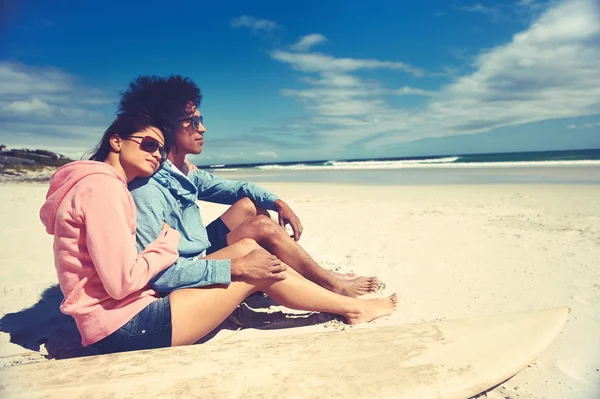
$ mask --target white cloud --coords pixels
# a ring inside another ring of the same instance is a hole
[[[578,125],[572,124],[568,126],[567,125],[567,129],[576,129],[587,128],[591,128],[595,127],[600,126],[600,122],[595,122],[597,123],[587,123]]]
[[[233,19],[230,24],[231,28],[240,28],[245,27],[250,29],[255,32],[264,31],[271,31],[275,30],[278,26],[275,22],[270,20],[264,19],[258,19],[254,17],[246,15],[242,15]]]
[[[256,153],[256,155],[260,157],[276,158],[280,157],[275,152],[271,151],[261,151]]]
[[[428,96],[432,96],[436,93],[432,91],[430,91],[405,86],[401,88],[391,91],[391,94],[404,95],[411,95]]]
[[[534,10],[536,10],[542,8],[546,5],[547,1],[533,0],[520,0],[515,4],[519,7],[528,8]]]
[[[298,42],[291,46],[291,50],[302,52],[310,50],[313,47],[328,40],[323,35],[319,34],[308,34],[310,35],[303,36]]]
[[[97,108],[115,102],[115,99],[109,99],[104,92],[87,86],[81,85],[75,77],[55,68],[33,67],[14,62],[0,61],[0,121],[0,142],[12,148],[31,147],[41,147],[56,151],[68,150],[71,156],[78,156],[95,145],[101,134],[111,121],[111,116]]]
[[[66,93],[72,85],[74,78],[55,68],[44,68],[32,67],[17,63],[13,63],[4,61],[0,61],[0,81],[2,84],[2,93],[4,96],[13,95],[24,95],[29,94],[34,86],[37,93],[49,93],[53,94]]]
[[[355,72],[365,69],[383,68],[411,73],[416,76],[428,76],[423,70],[403,63],[370,59],[350,59],[315,53],[298,54],[278,51],[272,53],[272,58],[287,64],[295,70],[305,74],[303,81],[309,84],[309,88],[298,90],[283,90],[282,95],[294,97],[304,105],[312,117],[305,122],[304,131],[317,136],[328,145],[336,145],[343,138],[344,142],[352,142],[349,146],[382,147],[425,138],[485,132],[496,128],[554,119],[600,114],[600,5],[594,0],[567,0],[547,8],[527,28],[516,34],[506,43],[482,52],[474,58],[474,72],[456,78],[449,84],[435,91],[415,87],[385,88],[378,82],[362,80]],[[388,103],[385,96],[394,95],[419,95],[428,97],[424,105],[408,109]]]
[[[351,75],[340,73],[332,73],[324,72],[320,74],[321,79],[316,79],[309,77],[305,77],[301,79],[303,81],[312,85],[328,86],[343,87],[347,87],[358,86],[360,82],[357,78]]]
[[[337,73],[344,72],[342,73],[352,72],[363,69],[381,69],[400,70],[416,76],[423,76],[425,71],[402,62],[390,61],[383,61],[372,59],[338,58],[320,53],[292,53],[278,50],[271,54],[272,58],[290,64],[294,69],[305,72],[317,72],[324,73],[328,72]]]
[[[513,4],[499,3],[492,6],[487,6],[481,3],[477,3],[470,5],[458,7],[462,11],[470,13],[477,13],[487,17],[490,21],[495,23],[504,22],[530,22],[532,17],[539,16],[539,12],[548,7],[551,0],[518,0]]]
[[[12,111],[16,113],[51,117],[53,107],[49,105],[49,104],[34,97],[30,100],[20,101],[14,101],[10,103],[6,106],[8,111]]]
[[[474,13],[479,13],[489,15],[498,15],[500,12],[498,8],[485,6],[479,3],[468,6],[464,6],[460,7],[463,11]]]

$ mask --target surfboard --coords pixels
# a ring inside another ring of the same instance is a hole
[[[396,326],[351,329],[343,331],[282,336],[97,356],[13,366],[0,371],[0,397],[5,398],[110,398],[114,397],[167,398],[193,397],[212,398],[340,398],[465,399],[485,391],[505,381],[536,360],[558,335],[568,316],[569,308],[563,307],[529,312]]]

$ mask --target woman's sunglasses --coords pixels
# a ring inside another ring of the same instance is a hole
[[[199,128],[200,124],[203,124],[203,116],[201,115],[199,116],[195,116],[179,119],[180,122],[189,121],[191,121],[192,125],[192,127],[196,130]]]
[[[140,149],[151,154],[158,150],[160,154],[160,163],[165,162],[167,158],[167,154],[165,148],[161,145],[159,141],[154,138],[150,136],[130,136],[122,139],[126,139],[126,140],[135,138],[142,139],[140,143],[137,143],[140,145]],[[137,142],[138,141],[132,140],[133,141]]]

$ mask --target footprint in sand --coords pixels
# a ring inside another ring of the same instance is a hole
[[[575,301],[583,304],[590,305],[600,304],[600,286],[594,286],[594,287],[587,289],[581,291],[577,293],[572,297]]]
[[[582,366],[576,366],[574,362],[570,359],[559,359],[556,363],[557,368],[563,373],[568,376],[582,383],[587,384],[591,382],[588,379],[584,374],[586,372],[582,371]]]

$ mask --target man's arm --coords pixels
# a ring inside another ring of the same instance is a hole
[[[275,201],[279,199],[275,194],[251,182],[243,182],[224,179],[203,170],[198,170],[195,172],[190,172],[188,177],[196,186],[198,190],[198,199],[213,202],[230,205],[243,198],[248,197],[261,207],[270,210],[275,210]]]
[[[199,287],[217,284],[229,284],[231,280],[231,260],[196,260],[196,258],[188,258],[180,256],[174,264],[150,280],[150,287],[162,293],[169,293],[177,289]],[[170,206],[167,202],[164,193],[149,182],[144,185],[132,188],[131,193],[134,199],[137,211],[136,238],[138,249],[143,248],[156,239],[161,230],[164,223],[169,223],[167,216],[170,211]],[[172,228],[177,229],[178,226],[173,225]]]
[[[294,233],[294,240],[298,241],[303,231],[303,227],[299,219],[287,203],[280,199],[273,193],[257,185],[250,182],[243,182],[228,180],[201,170],[197,169],[194,171],[190,171],[188,176],[198,189],[198,199],[225,204],[231,205],[240,199],[247,197],[264,209],[277,211],[279,224],[284,228],[289,223]]]

